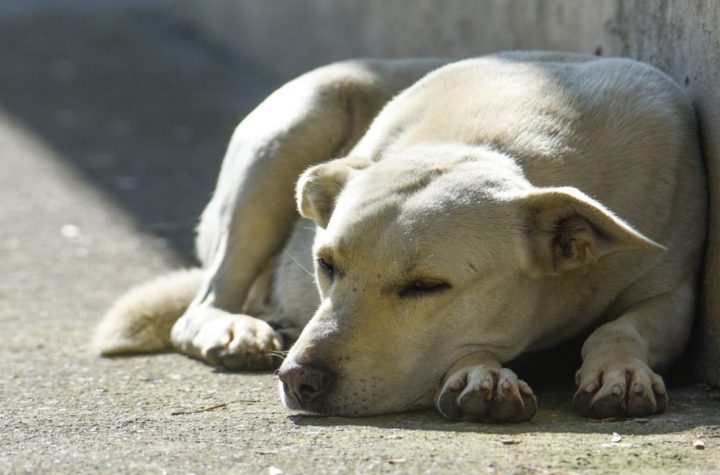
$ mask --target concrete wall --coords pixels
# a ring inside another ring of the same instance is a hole
[[[714,0],[299,0],[170,0],[177,14],[210,36],[231,47],[246,59],[256,61],[288,78],[311,67],[338,59],[357,56],[403,57],[412,56],[468,56],[508,49],[555,49],[633,58],[652,63],[672,76],[684,87],[695,102],[702,129],[702,141],[712,188],[709,247],[697,345],[709,379],[720,385],[720,251],[715,244],[720,236],[720,87],[720,1]]]

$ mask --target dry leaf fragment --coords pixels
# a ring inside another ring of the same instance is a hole
[[[589,419],[590,424],[591,423],[608,423],[621,421],[622,419],[615,417],[608,417],[610,418],[594,419]]]
[[[268,469],[268,475],[283,475],[284,473],[285,472],[281,469],[275,466],[270,466]]]
[[[231,404],[243,403],[248,404],[252,404],[260,402],[259,400],[235,400],[210,406],[202,407],[198,409],[194,410],[180,410],[172,412],[171,413],[172,416],[193,414],[211,411],[216,410],[214,409],[224,408]]]
[[[610,440],[614,443],[619,443],[621,440],[622,442],[622,436],[616,432],[613,432],[612,439]]]
[[[406,459],[404,458],[393,458],[395,459],[390,459],[389,458],[388,463],[393,464],[401,464],[406,462]]]
[[[512,445],[519,444],[519,441],[514,440],[510,439],[502,439],[500,442],[504,445]]]
[[[705,449],[705,445],[703,441],[699,439],[698,439],[693,442],[693,447],[696,449],[700,450],[704,450]]]

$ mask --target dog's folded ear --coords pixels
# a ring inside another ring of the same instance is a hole
[[[522,198],[523,211],[526,217],[526,231],[530,247],[530,273],[535,276],[548,275],[555,275],[593,263],[604,256],[621,251],[633,251],[658,252],[665,251],[664,247],[634,229],[604,206],[575,188],[569,187],[539,189]]]
[[[327,226],[335,206],[336,198],[353,172],[366,168],[371,162],[367,159],[355,157],[346,157],[329,161],[309,168],[300,177],[296,186],[296,199],[298,210],[302,216],[313,220],[323,228]]]

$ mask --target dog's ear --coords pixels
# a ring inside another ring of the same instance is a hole
[[[347,157],[337,159],[314,166],[306,170],[300,177],[296,186],[296,199],[298,210],[302,216],[313,220],[322,228],[326,227],[334,210],[336,198],[353,172],[367,167],[371,163],[367,159],[355,157]]]
[[[604,256],[621,251],[635,250],[650,252],[665,251],[664,247],[638,232],[597,201],[572,187],[538,189],[521,199],[526,222],[526,230],[530,247],[530,273],[535,276],[548,275],[555,275],[593,263]]]

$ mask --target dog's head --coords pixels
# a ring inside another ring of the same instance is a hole
[[[477,351],[490,351],[505,362],[522,352],[543,328],[534,313],[543,278],[585,266],[607,254],[622,250],[658,248],[656,244],[636,232],[597,202],[573,188],[536,189],[526,181],[517,165],[507,157],[484,148],[436,146],[419,149],[372,164],[362,159],[344,158],[316,166],[305,172],[298,183],[298,204],[301,214],[314,220],[320,226],[314,247],[316,280],[323,301],[280,368],[282,398],[288,407],[329,414],[358,416],[411,409],[430,404],[445,372],[457,360]]]

